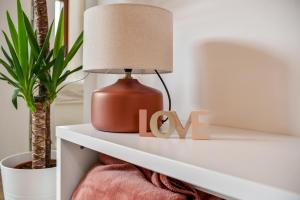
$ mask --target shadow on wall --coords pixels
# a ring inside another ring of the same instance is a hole
[[[280,133],[289,133],[290,117],[289,109],[288,78],[288,66],[283,60],[258,47],[236,42],[224,41],[212,41],[199,45],[195,48],[196,62],[195,69],[196,74],[200,74],[200,78],[195,78],[194,84],[201,95],[192,97],[201,103],[202,107],[209,109],[212,115],[211,120],[211,124],[224,125],[234,127]]]

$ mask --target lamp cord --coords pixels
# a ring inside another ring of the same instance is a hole
[[[167,94],[168,100],[168,110],[171,111],[171,97],[168,89],[164,81],[158,71],[156,69],[154,70],[157,75],[162,83]],[[164,123],[169,119],[167,118],[165,119],[164,120],[163,118],[162,123]]]

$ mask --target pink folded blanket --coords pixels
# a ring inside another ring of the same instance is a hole
[[[166,176],[134,165],[111,157],[103,154],[102,153],[99,157],[101,164],[98,165],[92,168],[81,182],[72,195],[72,200],[186,200],[190,199],[197,200],[220,200],[220,198],[211,195],[197,190],[188,184]]]

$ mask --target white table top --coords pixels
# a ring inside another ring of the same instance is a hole
[[[57,127],[57,136],[63,139],[135,164],[167,175],[190,183],[200,188],[225,197],[240,199],[300,199],[300,137],[266,133],[254,131],[223,127],[210,127],[211,140],[198,140],[171,138],[172,139],[150,138],[140,137],[136,134],[128,134],[112,133],[97,131],[89,124]]]

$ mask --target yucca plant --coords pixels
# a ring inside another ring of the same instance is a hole
[[[14,24],[8,11],[7,14],[7,21],[10,35],[3,31],[3,35],[5,39],[8,51],[3,46],[1,49],[5,58],[0,59],[0,63],[7,73],[0,72],[0,79],[6,82],[10,85],[15,88],[12,98],[12,102],[17,110],[18,105],[17,100],[20,98],[24,99],[32,114],[32,168],[43,168],[48,167],[51,159],[47,149],[51,149],[51,142],[47,142],[49,139],[47,135],[47,111],[57,96],[60,90],[64,87],[63,83],[67,78],[71,74],[82,69],[82,65],[72,70],[67,70],[67,66],[78,50],[81,46],[83,41],[83,33],[81,33],[68,53],[65,54],[65,50],[63,43],[64,24],[63,19],[64,11],[61,11],[60,17],[53,47],[50,49],[50,38],[53,27],[53,21],[43,41],[43,45],[39,45],[40,39],[23,10],[21,5],[20,0],[17,0],[17,17],[18,16],[17,29]]]

